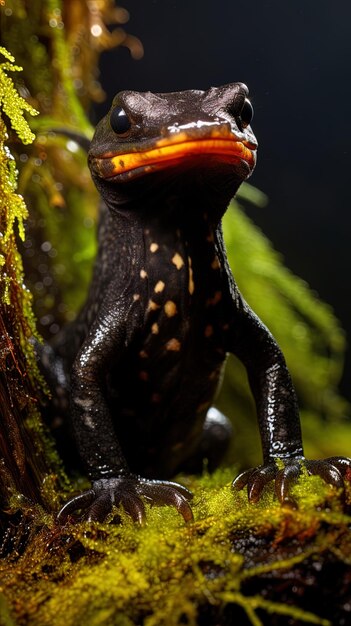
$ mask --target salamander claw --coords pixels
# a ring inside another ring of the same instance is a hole
[[[62,507],[57,515],[57,522],[64,522],[70,514],[77,510],[82,509],[92,503],[94,499],[95,495],[94,491],[91,489],[78,495],[71,499]]]
[[[269,463],[244,471],[233,481],[232,486],[235,490],[240,490],[247,486],[249,503],[254,503],[258,502],[266,485],[273,480],[275,484],[275,492],[277,497],[280,502],[296,508],[296,502],[290,493],[293,486],[296,482],[304,466],[310,475],[318,475],[326,482],[344,491],[345,487],[345,480],[351,481],[351,459],[344,457],[333,457],[323,460],[306,460],[303,456],[289,459],[279,459],[285,465],[281,469],[274,460]]]
[[[254,503],[258,502],[261,496],[262,492],[264,488],[274,477],[274,467],[270,466],[262,466],[253,471],[248,480],[247,486],[249,502]]]
[[[296,483],[301,471],[300,464],[296,463],[287,465],[282,469],[277,472],[275,480],[275,493],[277,497],[280,502],[293,508],[297,508],[297,504],[294,498],[290,494],[292,486]]]
[[[174,482],[166,481],[140,479],[142,494],[151,504],[160,505],[165,505],[174,506],[183,517],[186,522],[193,521],[193,514],[190,506],[187,500],[192,499],[193,495],[187,488]]]
[[[174,482],[154,480],[150,480],[136,476],[130,476],[97,480],[93,484],[93,488],[69,500],[62,508],[58,514],[57,518],[59,522],[64,522],[70,514],[80,510],[88,521],[103,521],[111,511],[113,505],[122,505],[127,514],[136,522],[142,524],[145,519],[145,507],[142,497],[152,505],[165,505],[174,506],[187,523],[193,519],[192,511],[188,501],[193,497],[191,492],[184,487]]]
[[[306,461],[306,466],[309,473],[314,475],[318,475],[326,482],[341,490],[341,499],[345,500],[345,481],[351,482],[351,458],[343,457],[330,457],[324,460],[310,461]]]
[[[92,505],[89,508],[86,515],[83,516],[90,522],[93,521],[97,521],[102,522],[111,510],[111,501],[108,492],[104,492],[94,500]]]

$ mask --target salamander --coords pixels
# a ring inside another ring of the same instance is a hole
[[[263,455],[263,464],[242,473],[232,482],[237,490],[247,486],[249,501],[257,503],[267,483],[274,481],[277,496],[282,503],[292,503],[291,488],[303,468],[342,489],[351,460],[341,456],[313,462],[304,458],[296,393],[282,353],[273,336],[242,298],[228,264],[220,221],[240,184],[250,176],[256,164],[257,142],[250,125],[253,113],[247,87],[241,82],[208,89],[165,93],[125,91],[117,94],[107,115],[98,124],[87,156],[91,173],[102,200],[98,233],[98,251],[90,292],[77,320],[61,336],[57,347],[57,377],[70,394],[70,415],[77,446],[92,484],[91,488],[69,500],[58,513],[61,520],[80,509],[89,520],[104,520],[114,504],[121,504],[134,520],[143,521],[146,503],[174,506],[187,522],[192,519],[190,490],[171,480],[177,472],[198,469],[206,458],[213,468],[218,464],[230,437],[229,420],[213,406],[227,354],[232,352],[244,363],[256,405]]]

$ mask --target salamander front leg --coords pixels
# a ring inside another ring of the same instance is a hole
[[[255,503],[259,500],[266,485],[273,481],[275,485],[275,493],[281,503],[297,506],[290,492],[305,467],[310,475],[319,475],[323,480],[345,492],[345,480],[351,480],[351,459],[344,457],[334,457],[323,460],[308,460],[304,458],[299,414],[295,391],[283,355],[273,336],[242,299],[238,296],[236,313],[238,318],[236,322],[237,335],[232,336],[237,339],[232,345],[232,350],[243,362],[247,369],[250,384],[256,403],[263,455],[263,465],[242,472],[233,482],[233,489],[247,488],[249,502]]]
[[[77,512],[90,521],[103,521],[111,511],[114,505],[121,505],[134,521],[142,523],[145,517],[145,504],[174,506],[187,522],[194,518],[189,503],[193,495],[185,487],[173,482],[146,479],[131,473],[116,434],[114,424],[106,398],[105,380],[111,361],[111,350],[123,356],[125,336],[119,320],[126,318],[126,314],[119,314],[114,317],[97,321],[78,354],[72,369],[71,378],[71,409],[72,421],[79,451],[92,482],[92,488],[72,498],[62,507],[58,514],[58,521],[63,522],[72,514]]]

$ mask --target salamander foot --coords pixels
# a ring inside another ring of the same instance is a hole
[[[247,486],[248,498],[250,503],[257,503],[259,500],[265,487],[269,482],[274,481],[275,485],[275,492],[277,497],[282,504],[286,504],[296,508],[296,502],[290,493],[292,487],[296,482],[304,466],[310,475],[319,475],[325,482],[338,488],[344,493],[345,487],[345,480],[351,481],[351,459],[346,457],[331,457],[324,460],[306,460],[303,456],[287,459],[279,459],[284,463],[284,468],[279,468],[275,461],[244,471],[233,481],[232,486],[235,490],[240,490]]]
[[[70,514],[80,510],[88,521],[103,521],[111,511],[113,505],[122,505],[125,510],[135,522],[142,524],[145,519],[145,507],[143,499],[151,505],[167,506],[174,506],[183,517],[186,522],[193,521],[193,514],[188,501],[192,499],[193,495],[188,489],[178,483],[158,480],[150,480],[137,476],[131,475],[117,478],[101,479],[94,481],[91,489],[71,499],[62,507],[57,516],[58,522],[64,522]]]

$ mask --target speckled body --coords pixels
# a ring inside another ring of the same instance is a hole
[[[224,301],[229,297],[227,286],[223,283],[213,235],[205,221],[200,229],[198,223],[195,237],[178,227],[165,232],[159,225],[140,226],[134,255],[126,254],[134,264],[127,271],[131,277],[128,286],[130,301],[128,326],[132,331],[129,348],[123,360],[112,359],[108,378],[109,394],[120,415],[116,428],[123,450],[128,450],[128,463],[133,470],[148,475],[170,476],[193,454],[202,433],[204,419],[216,392],[226,352],[226,337],[229,327],[230,317]]]
[[[245,364],[256,403],[265,465],[239,479],[239,487],[248,483],[250,500],[257,500],[266,482],[276,477],[280,499],[287,499],[291,477],[296,478],[303,456],[299,418],[295,393],[283,356],[272,335],[242,299],[228,265],[221,230],[221,218],[240,183],[250,175],[255,163],[256,141],[244,116],[248,89],[239,82],[204,92],[194,91],[166,94],[123,92],[116,97],[110,113],[98,125],[90,150],[89,161],[94,181],[103,198],[98,236],[99,248],[89,297],[74,326],[61,336],[59,349],[66,372],[70,371],[71,416],[78,448],[93,484],[92,489],[68,502],[59,515],[64,516],[75,509],[88,506],[88,518],[103,519],[113,503],[121,503],[135,520],[144,516],[142,496],[155,503],[172,504],[189,520],[192,514],[187,501],[191,496],[185,488],[165,480],[179,470],[186,469],[203,450],[204,436],[227,353],[235,353]],[[287,465],[283,477],[275,461],[278,457]],[[206,457],[209,453],[212,428],[208,429]]]

